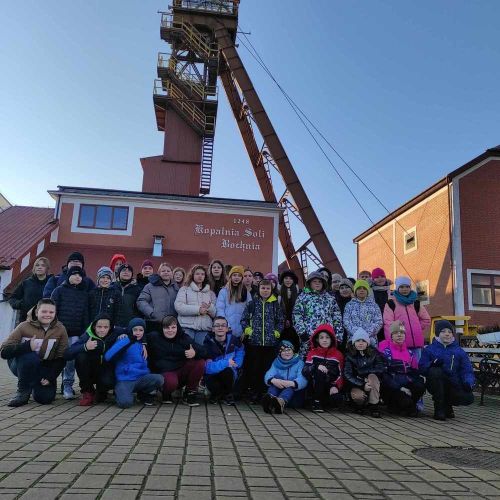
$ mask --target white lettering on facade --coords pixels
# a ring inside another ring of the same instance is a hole
[[[265,231],[261,229],[255,229],[248,227],[237,229],[231,227],[221,226],[206,226],[203,224],[194,224],[194,232],[195,236],[199,236],[211,238],[224,237],[220,239],[220,248],[237,249],[243,252],[250,251],[257,251],[261,250],[261,244],[253,241],[245,241],[242,239],[229,239],[228,237],[244,238],[253,240],[265,238]],[[249,224],[249,219],[234,219],[234,223],[242,223]]]

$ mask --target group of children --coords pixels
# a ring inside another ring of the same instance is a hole
[[[468,357],[455,340],[453,326],[447,322],[436,322],[436,338],[424,349],[424,331],[431,320],[406,277],[396,278],[393,292],[382,268],[356,280],[337,275],[324,268],[309,274],[304,290],[299,290],[297,275],[287,270],[279,276],[254,272],[241,266],[226,266],[217,259],[207,268],[197,264],[187,273],[166,263],[161,264],[155,274],[151,261],[145,260],[136,279],[124,255],[114,255],[110,267],[100,267],[97,276],[97,287],[85,276],[83,255],[76,252],[69,256],[66,268],[61,275],[47,278],[43,294],[50,297],[40,299],[0,348],[0,353],[18,379],[18,391],[9,406],[22,406],[32,397],[42,404],[55,399],[57,377],[63,370],[63,392],[66,399],[74,398],[73,386],[75,369],[80,382],[80,405],[85,406],[105,401],[113,389],[117,405],[124,408],[134,405],[134,393],[144,405],[153,405],[160,390],[165,404],[173,403],[173,394],[181,390],[182,403],[197,406],[200,388],[206,388],[211,402],[233,405],[240,396],[262,405],[266,413],[283,413],[285,407],[301,407],[307,402],[316,413],[348,402],[357,410],[379,418],[381,400],[394,412],[416,417],[426,388],[433,395],[436,419],[453,418],[453,404],[471,404],[474,375]]]

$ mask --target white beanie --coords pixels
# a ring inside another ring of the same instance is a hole
[[[404,276],[400,276],[395,279],[395,289],[398,290],[400,286],[405,285],[411,287],[411,281],[409,277]]]
[[[363,340],[369,344],[370,344],[370,339],[369,335],[363,328],[359,327],[354,333],[351,339],[351,343],[353,344],[357,341],[359,340]]]

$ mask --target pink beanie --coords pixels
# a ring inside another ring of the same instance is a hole
[[[384,270],[380,268],[376,268],[374,269],[373,270],[371,274],[373,280],[379,277],[386,277],[386,274]]]

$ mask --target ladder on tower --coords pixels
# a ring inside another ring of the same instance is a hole
[[[214,140],[214,136],[203,136],[202,153],[201,169],[200,190],[200,194],[206,195],[210,193],[212,166],[213,154]]]

